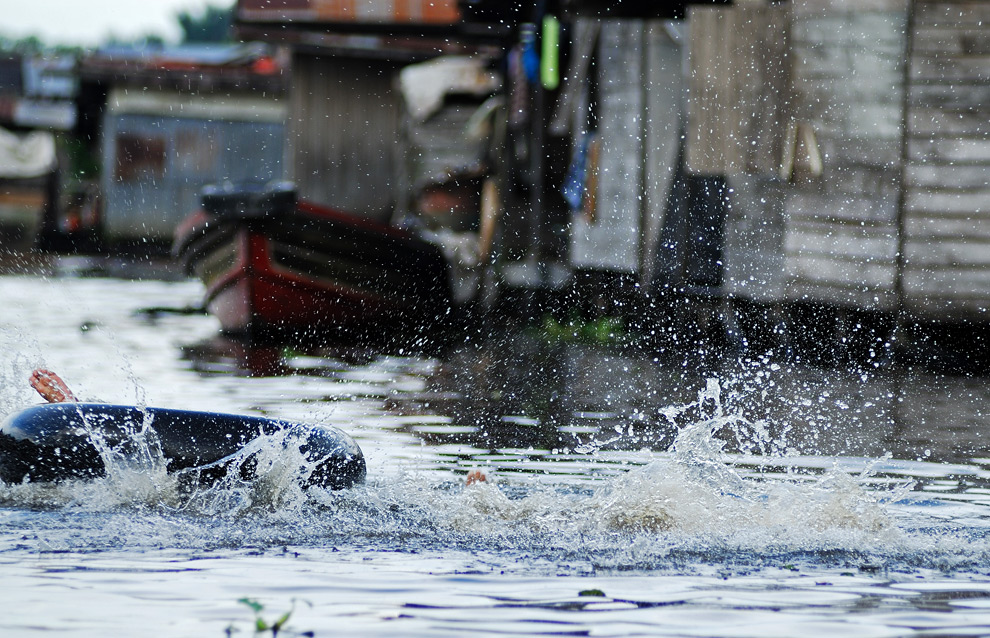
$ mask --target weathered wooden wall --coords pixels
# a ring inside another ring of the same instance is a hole
[[[897,306],[896,290],[897,218],[899,185],[906,12],[904,0],[873,0],[865,5],[839,1],[804,0],[793,5],[792,27],[793,139],[784,142],[794,150],[794,170],[784,176],[796,183],[787,192],[784,209],[786,298],[793,301],[811,301],[868,310],[894,310]]]
[[[783,198],[778,176],[790,117],[790,9],[785,5],[750,3],[727,8],[693,7],[689,10],[688,106],[686,168],[694,175],[726,175],[731,200],[725,222],[723,291],[728,295],[766,302],[780,300],[784,291]]]
[[[689,35],[687,148],[686,162],[689,172],[698,175],[723,175],[735,173],[774,174],[778,171],[788,112],[788,9],[782,5],[741,4],[732,8],[691,7],[688,14]]]
[[[646,49],[645,116],[646,128],[644,174],[644,195],[642,216],[640,281],[647,289],[656,277],[657,253],[662,249],[659,244],[678,164],[685,108],[683,82],[684,30],[673,31],[675,26],[652,20],[645,28]],[[675,41],[677,35],[682,41]]]
[[[990,2],[979,0],[921,0],[916,3],[907,117],[904,216],[905,243],[904,291],[906,308],[927,317],[961,319],[972,317],[986,321],[990,300]]]
[[[293,59],[293,78],[289,94],[287,165],[291,178],[296,182],[300,197],[381,221],[389,219],[396,197],[394,181],[398,169],[397,143],[400,115],[400,97],[395,87],[395,77],[400,67],[396,62],[335,56],[313,56],[298,52]]]
[[[595,212],[593,218],[578,216],[572,225],[572,262],[575,267],[635,273],[639,266],[638,240],[641,230],[641,192],[644,148],[644,102],[643,79],[644,21],[613,21],[602,24],[599,37],[598,78],[600,106],[598,114],[598,132],[600,148]]]
[[[744,14],[757,6],[691,11],[691,67],[687,165],[694,174],[727,174],[732,191],[726,238],[726,294],[764,301],[814,302],[859,309],[893,312],[902,308],[924,318],[942,321],[985,320],[990,303],[990,2],[978,0],[795,0],[788,8],[787,70],[773,69],[746,55],[748,49],[770,46]],[[783,108],[760,112],[761,98],[746,95],[766,84],[766,75],[788,81],[769,90],[786,96]],[[776,121],[779,131],[761,133],[757,124]],[[746,157],[747,149],[762,147],[758,162]],[[765,143],[783,130],[777,147]],[[766,170],[778,158],[776,179]]]

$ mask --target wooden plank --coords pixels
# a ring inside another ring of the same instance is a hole
[[[871,137],[841,139],[818,136],[819,147],[823,156],[828,158],[828,166],[889,167],[897,167],[900,162],[900,139],[894,139]]]
[[[916,81],[952,85],[952,86],[969,83],[976,84],[982,84],[990,81],[990,54],[984,55],[916,55],[912,61],[911,78]]]
[[[990,139],[969,139],[961,137],[948,138],[922,139],[911,138],[908,142],[908,156],[910,161],[923,163],[932,162],[940,164],[967,163],[986,165],[990,162]]]
[[[849,13],[887,11],[902,11],[906,9],[908,0],[796,0],[792,3],[795,16],[812,16],[830,13]]]
[[[876,50],[896,54],[903,42],[903,27],[900,31],[891,28],[893,22],[901,22],[906,16],[905,9],[889,9],[881,11],[833,12],[804,15],[798,10],[795,2],[793,30],[793,38],[796,48],[809,47],[835,47],[858,50]]]
[[[871,237],[858,237],[843,232],[844,237],[838,238],[834,228],[829,234],[817,234],[790,232],[785,239],[785,251],[789,258],[793,256],[814,256],[845,261],[848,260],[868,262],[888,262],[893,265],[897,247],[891,235]]]
[[[795,100],[799,101],[803,113],[821,123],[820,131],[840,136],[851,112],[879,105],[885,105],[890,111],[899,110],[901,101],[900,88],[902,81],[896,69],[877,70],[876,76],[872,82],[865,79],[854,81],[845,80],[841,76],[849,71],[836,71],[836,78],[803,75],[795,79],[793,92]],[[876,137],[879,133],[869,134]]]
[[[786,258],[786,267],[791,277],[791,283],[805,282],[818,285],[829,284],[841,289],[869,289],[888,292],[893,288],[894,272],[894,264],[869,262],[860,260],[842,260],[816,255],[801,255]]]
[[[645,199],[643,205],[642,235],[639,270],[641,283],[648,286],[653,280],[660,234],[664,224],[666,210],[676,172],[682,131],[683,89],[683,48],[670,38],[662,21],[649,21],[646,26],[645,36],[646,58],[645,78],[646,90],[644,100],[646,128],[644,175]]]
[[[976,217],[967,214],[959,217],[937,216],[924,216],[915,214],[908,217],[905,221],[905,236],[910,239],[916,239],[926,241],[934,241],[944,238],[949,238],[959,240],[972,240],[978,242],[990,241],[990,219],[984,216]]]
[[[827,258],[801,256],[788,258],[785,263],[788,280],[784,298],[794,301],[812,301],[869,310],[892,310],[896,305],[896,297],[893,291],[894,265],[871,264],[860,261],[843,262]]]
[[[907,192],[905,200],[905,210],[910,213],[934,211],[953,214],[970,214],[976,216],[983,214],[990,214],[990,190],[974,192],[945,192],[927,189],[921,190],[912,189]]]
[[[986,36],[986,22],[983,27],[962,27],[956,24],[946,24],[935,27],[927,26],[921,26],[915,30],[914,50],[916,55],[982,55],[990,53],[990,43]]]
[[[958,111],[983,111],[990,103],[990,85],[970,85],[963,88],[953,85],[934,84],[922,85],[913,84],[909,88],[909,105],[912,109],[917,107],[928,108],[940,108]]]
[[[810,193],[796,193],[789,198],[787,210],[789,219],[796,224],[803,221],[812,221],[822,225],[824,233],[833,225],[850,224],[885,228],[889,232],[896,220],[897,210],[895,197],[867,197],[862,195],[837,198],[834,194]]]
[[[981,296],[985,309],[987,296],[990,296],[990,275],[986,268],[959,267],[961,268],[949,268],[929,269],[909,268],[905,274],[905,287],[909,297],[924,296],[934,296],[944,300],[956,297],[970,297]]]
[[[908,263],[912,268],[927,267],[935,267],[941,268],[964,266],[990,266],[990,242],[982,241],[972,237],[962,241],[958,240],[937,239],[929,237],[919,241],[912,239],[905,243],[905,255]],[[985,271],[985,276],[990,277],[990,269]]]
[[[779,173],[787,122],[790,118],[791,83],[788,53],[790,46],[789,13],[781,6],[760,5],[753,7],[740,7],[742,23],[751,25],[749,37],[741,40],[742,49],[752,52],[754,57],[741,85],[748,92],[742,106],[744,113],[751,114],[751,119],[741,127],[739,142],[742,146],[745,172],[758,175],[775,175]]]
[[[949,164],[945,165],[925,163],[926,164],[912,164],[907,167],[905,173],[905,183],[909,188],[940,189],[944,191],[983,191],[986,196],[990,198],[990,168],[986,164],[966,165]]]
[[[794,18],[791,28],[792,39],[795,50],[806,48],[838,49],[846,43],[846,28],[850,20],[850,16],[843,14],[834,15],[819,11],[809,14],[800,11],[796,3],[793,3],[793,13]]]
[[[691,173],[702,175],[720,175],[739,172],[772,174],[778,171],[789,103],[788,18],[785,8],[757,5],[743,5],[731,8],[692,7],[689,11],[689,54],[687,142],[686,164]]]
[[[893,203],[897,198],[899,182],[897,173],[889,167],[880,167],[867,165],[845,164],[834,168],[827,177],[821,188],[814,191],[806,189],[799,193],[795,193],[792,199],[795,205],[801,204],[802,198],[817,196],[821,212],[826,215],[832,214],[831,208],[862,208],[864,221],[888,220],[892,222],[896,217],[896,207]]]
[[[686,164],[690,172],[701,175],[723,175],[732,161],[727,155],[726,127],[731,114],[733,95],[731,84],[731,60],[729,56],[732,44],[730,36],[734,10],[705,7],[690,7],[688,14],[688,34],[689,50],[687,143]]]
[[[974,26],[978,27],[987,25],[990,20],[990,6],[985,2],[978,0],[974,2],[961,2],[957,1],[947,2],[916,2],[916,21],[919,26],[939,25]]]
[[[815,95],[814,91],[823,87],[831,93],[840,93],[842,98],[849,98],[855,101],[862,101],[866,98],[873,102],[900,102],[896,97],[883,92],[882,87],[898,88],[902,81],[899,56],[877,51],[854,53],[844,48],[833,47],[833,51],[818,49],[805,50],[797,49],[793,52],[796,75],[794,79],[795,90]],[[861,66],[869,66],[867,71],[860,70]]]
[[[968,110],[959,111],[950,109],[924,106],[912,107],[909,112],[909,135],[916,138],[941,136],[952,137],[990,137],[990,103],[986,108],[978,111]]]

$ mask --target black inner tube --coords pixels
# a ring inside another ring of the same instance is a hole
[[[345,489],[365,480],[366,463],[361,449],[351,437],[337,428],[240,415],[93,403],[54,403],[31,407],[8,417],[0,427],[0,479],[8,483],[28,481],[56,481],[104,476],[106,469],[92,436],[98,436],[106,446],[117,449],[128,442],[147,423],[155,434],[170,472],[201,468],[200,483],[225,475],[227,462],[258,436],[287,432],[288,440],[301,441],[300,449],[308,461],[315,464],[304,486]],[[242,463],[241,470],[247,479],[253,471],[254,463]]]

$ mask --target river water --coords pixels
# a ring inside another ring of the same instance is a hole
[[[5,635],[199,636],[254,635],[257,620],[270,624],[291,610],[278,635],[350,636],[565,635],[622,636],[990,636],[990,446],[987,379],[868,364],[855,369],[825,369],[763,355],[697,363],[696,358],[582,342],[558,331],[501,329],[487,338],[464,335],[425,350],[414,343],[377,347],[346,346],[249,348],[222,338],[212,317],[146,310],[197,306],[202,290],[196,282],[79,277],[66,261],[51,272],[0,276],[0,417],[39,402],[25,382],[34,367],[57,369],[82,399],[230,412],[333,424],[353,434],[369,459],[368,482],[341,492],[301,489],[290,470],[183,493],[160,467],[122,465],[102,479],[61,484],[0,485],[0,634]],[[482,469],[489,481],[466,486],[465,474]]]

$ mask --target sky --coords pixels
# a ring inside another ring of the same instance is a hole
[[[37,35],[47,44],[58,44],[91,46],[103,43],[112,35],[123,40],[135,39],[151,34],[157,34],[169,41],[177,41],[181,33],[175,16],[182,11],[200,12],[209,4],[216,6],[230,6],[234,0],[6,0],[0,20],[0,32],[3,36],[15,38]]]

